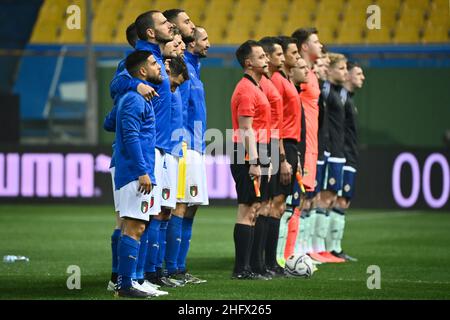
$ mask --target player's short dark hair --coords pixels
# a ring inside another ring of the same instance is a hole
[[[296,30],[292,33],[292,37],[296,39],[297,40],[297,44],[299,48],[307,41],[312,34],[318,34],[318,30],[314,27],[310,27],[312,28],[300,28]]]
[[[242,68],[245,68],[245,60],[251,55],[253,47],[261,47],[261,43],[260,45],[259,42],[252,40],[247,40],[247,41],[240,45],[238,49],[236,50],[235,54],[238,61]]]
[[[136,50],[127,56],[125,63],[125,66],[130,75],[134,77],[138,74],[137,73],[141,67],[145,64],[147,60],[152,54],[150,51],[146,51]]]
[[[175,19],[177,18],[180,13],[185,12],[185,10],[176,8],[175,9],[171,9],[167,10],[164,11],[163,14],[169,22],[174,23]]]
[[[186,65],[184,61],[181,57],[177,57],[173,58],[170,58],[169,66],[170,70],[170,74],[175,76],[182,75],[185,81],[190,79],[189,78],[189,73]]]
[[[276,37],[265,36],[267,37],[263,37],[259,42],[265,52],[270,55],[275,51],[275,45],[278,44],[278,41]]]
[[[153,17],[155,13],[159,13],[161,11],[154,10],[150,10],[139,15],[136,20],[135,23],[136,28],[139,39],[143,40],[147,40],[147,29],[151,28],[154,29],[155,27],[155,22],[153,18]]]
[[[139,38],[137,34],[137,31],[135,23],[134,22],[128,26],[126,30],[126,37],[129,44],[134,48],[136,45],[136,43]]]
[[[277,38],[278,42],[277,43],[281,45],[282,49],[285,54],[290,44],[294,44],[297,45],[298,43],[295,38],[287,36],[278,36]]]
[[[361,68],[359,64],[357,62],[353,61],[347,61],[347,70],[350,71],[354,68],[357,67]]]

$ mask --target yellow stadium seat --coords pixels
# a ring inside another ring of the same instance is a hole
[[[35,26],[32,34],[30,42],[33,43],[53,43],[57,41],[57,37],[58,25],[43,24],[39,26]]]
[[[95,26],[93,30],[93,42],[107,44],[112,43],[113,39],[113,29],[108,25],[100,25],[102,24]]]
[[[180,8],[180,1],[176,0],[156,0],[152,3],[148,0],[144,0],[142,1],[147,2],[147,6],[150,8],[147,10],[157,10],[162,12],[166,10],[178,8]],[[129,2],[133,2],[136,0],[132,0]]]
[[[117,25],[115,31],[114,38],[113,36],[112,42],[116,44],[124,44],[128,45],[128,43],[126,39],[126,30],[130,24],[129,21],[124,20],[122,19]]]
[[[347,21],[351,21],[352,23],[360,25],[364,22],[364,24],[366,23],[367,15],[367,10],[368,6],[372,4],[375,1],[371,0],[349,0],[345,6],[344,7],[343,14],[344,12],[343,18],[343,22]]]
[[[379,5],[382,11],[384,13],[383,11],[398,11],[400,6],[401,2],[400,0],[377,0],[375,4]]]
[[[355,26],[353,23],[345,21],[344,22],[338,29],[338,36],[336,40],[336,43],[341,44],[357,44],[362,42],[362,30],[363,30],[362,26]]]
[[[383,44],[392,42],[391,37],[391,31],[389,28],[383,27],[380,29],[374,29],[372,30],[366,29],[366,43],[371,44]]]
[[[427,10],[430,4],[430,1],[428,0],[404,0],[403,5],[411,8],[416,8],[423,12]]]
[[[300,11],[295,14],[291,13],[287,22],[284,23],[282,27],[282,33],[286,35],[290,35],[297,29],[301,27],[308,27],[312,26],[312,22],[310,13],[306,11]]]
[[[433,2],[431,6],[431,10],[429,12],[429,21],[434,25],[440,25],[446,27],[450,27],[450,20],[449,11],[448,7],[443,7],[441,3],[437,2]]]
[[[280,33],[283,23],[286,19],[288,7],[288,1],[284,0],[277,2],[273,0],[268,0],[263,7],[260,13],[260,22],[257,27],[257,29],[264,28],[265,32],[268,30],[273,29],[270,34],[274,34],[276,29],[276,33]],[[261,34],[257,31],[256,32],[257,34]]]
[[[254,38],[257,39],[261,39],[262,37],[279,35],[283,32],[282,31],[279,26],[278,28],[272,25],[264,23],[265,22],[260,22],[254,30]]]
[[[401,13],[400,18],[400,23],[406,26],[408,26],[418,28],[423,26],[424,20],[424,13],[425,12],[420,9],[412,7],[406,6],[404,6]]]
[[[146,1],[142,0],[136,0],[138,1],[132,0],[134,1],[129,1],[125,3],[125,5],[122,10],[122,19],[128,22],[128,25],[135,21],[138,16],[143,13],[147,11],[155,9],[154,8],[151,2],[147,0]]]
[[[247,40],[251,38],[249,29],[244,29],[237,27],[232,27],[227,30],[227,35],[225,39],[224,38],[224,43],[229,44],[240,44]]]
[[[318,12],[329,12],[331,11],[338,14],[343,8],[344,2],[344,0],[321,0],[318,7]]]
[[[430,22],[429,21],[426,25],[424,32],[423,39],[422,39],[424,43],[445,43],[449,42],[450,39],[449,34],[449,28],[441,25],[434,25]]]
[[[318,32],[318,35],[321,43],[329,44],[331,43],[335,43],[336,41],[335,37],[336,29],[331,27],[327,24],[323,24],[323,25],[316,23],[313,26],[317,28]]]
[[[224,32],[226,28],[228,28],[230,14],[233,7],[233,2],[229,1],[215,0],[211,0],[207,4],[205,10],[205,18],[201,24],[206,28],[211,43],[222,43],[224,40]]]
[[[201,24],[202,20],[202,16],[204,12],[205,8],[206,2],[205,0],[184,0],[180,6],[182,9],[186,11],[190,18],[194,23],[195,24]]]
[[[395,43],[418,43],[420,38],[419,35],[419,30],[417,26],[414,26],[409,24],[405,24],[401,22],[402,23],[399,23],[395,31],[394,40]]]
[[[85,42],[85,27],[80,30],[70,30],[64,27],[61,29],[61,33],[58,39],[58,42],[62,43],[71,44],[80,44]]]
[[[337,27],[340,23],[339,17],[339,13],[336,11],[321,11],[323,12],[319,13],[318,14],[314,24],[319,25],[323,28],[321,29],[328,28],[333,28]]]

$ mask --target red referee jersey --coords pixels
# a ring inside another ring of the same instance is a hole
[[[308,82],[301,84],[301,91],[300,95],[301,101],[303,105],[305,117],[306,129],[306,152],[318,154],[318,127],[319,109],[318,102],[320,94],[320,89],[319,85],[318,80],[314,72],[310,71],[308,74]]]
[[[300,98],[296,88],[294,84],[289,80],[280,72],[275,72],[272,76],[271,80],[281,95],[283,100],[283,123],[282,127],[281,138],[286,139],[293,139],[300,142],[301,120],[301,113]]]
[[[271,119],[270,117],[271,124],[270,129],[271,127],[271,138],[279,139],[279,133],[281,133],[283,121],[283,101],[281,96],[278,90],[269,78],[263,76],[259,83],[270,104],[271,108]]]
[[[253,117],[253,123],[252,127],[254,131],[256,139],[256,142],[268,144],[270,141],[270,117],[271,109],[269,101],[259,85],[252,77],[246,74],[238,83],[233,93],[231,101],[232,124],[233,128],[233,142],[241,142],[239,135],[239,116]]]

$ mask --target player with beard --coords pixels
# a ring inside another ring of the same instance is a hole
[[[194,41],[195,24],[191,20],[185,11],[181,9],[170,9],[163,12],[164,16],[174,25],[178,28],[181,34],[182,38],[186,45],[189,43]]]
[[[189,250],[193,224],[195,215],[200,205],[209,205],[206,178],[205,153],[206,149],[205,133],[206,129],[206,105],[204,87],[200,77],[200,59],[207,57],[207,53],[210,46],[208,35],[205,29],[197,26],[194,31],[194,41],[188,44],[184,57],[189,73],[189,80],[180,86],[180,92],[183,104],[183,140],[182,157],[179,166],[177,198],[177,203],[169,223],[167,240],[166,265],[168,273],[171,279],[198,284],[207,282],[187,272],[186,259]]]
[[[172,96],[170,89],[170,81],[166,71],[160,46],[173,40],[172,30],[172,24],[158,11],[149,11],[142,14],[136,19],[135,23],[139,39],[136,45],[136,49],[141,50],[147,50],[153,53],[154,57],[161,66],[163,80],[160,85],[154,86],[159,96],[155,98],[154,106],[156,122],[155,176],[156,181],[162,181],[163,167],[166,155],[171,151],[171,128],[164,123],[170,123],[171,117],[170,109]],[[149,226],[143,236],[148,238],[148,252],[140,252],[140,256],[145,257],[145,279],[148,281],[158,285],[174,286],[181,285],[171,281],[163,276],[162,270],[156,268],[158,262],[159,242],[159,237],[163,215],[168,210],[163,208],[161,213],[150,221]],[[126,78],[116,79],[116,86],[120,87],[123,91],[129,90],[130,82]],[[160,206],[162,199],[162,194],[161,185],[155,188],[155,205]],[[145,280],[142,285],[148,284]]]
[[[144,298],[155,295],[132,283],[136,272],[141,243],[145,246],[141,239],[150,216],[159,213],[159,208],[154,206],[154,187],[156,179],[154,175],[155,157],[155,118],[152,103],[134,91],[129,91],[122,96],[118,102],[116,128],[116,138],[114,147],[116,172],[114,177],[115,187],[118,191],[120,216],[123,220],[122,225],[122,230],[118,247],[118,276],[116,294],[121,297],[138,298]],[[150,51],[135,51],[127,57],[125,65],[130,75],[144,82],[151,82],[155,85],[162,83],[161,68]]]

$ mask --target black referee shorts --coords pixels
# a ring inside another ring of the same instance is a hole
[[[235,144],[232,158],[232,162],[230,166],[231,171],[235,184],[238,200],[238,204],[243,204],[250,205],[256,202],[261,202],[268,201],[270,194],[268,178],[267,174],[270,166],[270,161],[268,158],[268,150],[267,146],[260,149],[258,144],[259,157],[262,163],[261,168],[262,175],[260,181],[259,189],[260,193],[260,197],[257,197],[254,183],[249,174],[250,165],[248,162],[242,163],[242,161],[237,161],[238,154],[237,145]],[[266,151],[261,153],[261,149]],[[264,156],[263,153],[267,153]]]
[[[281,183],[280,164],[277,173],[272,176],[270,183],[270,197],[272,198],[283,194],[283,195],[287,196],[292,194],[295,180],[296,179],[295,174],[297,170],[299,155],[298,147],[298,143],[296,140],[288,139],[284,139],[283,141],[286,154],[286,159],[292,167],[292,172],[291,181],[288,185],[284,185]]]

